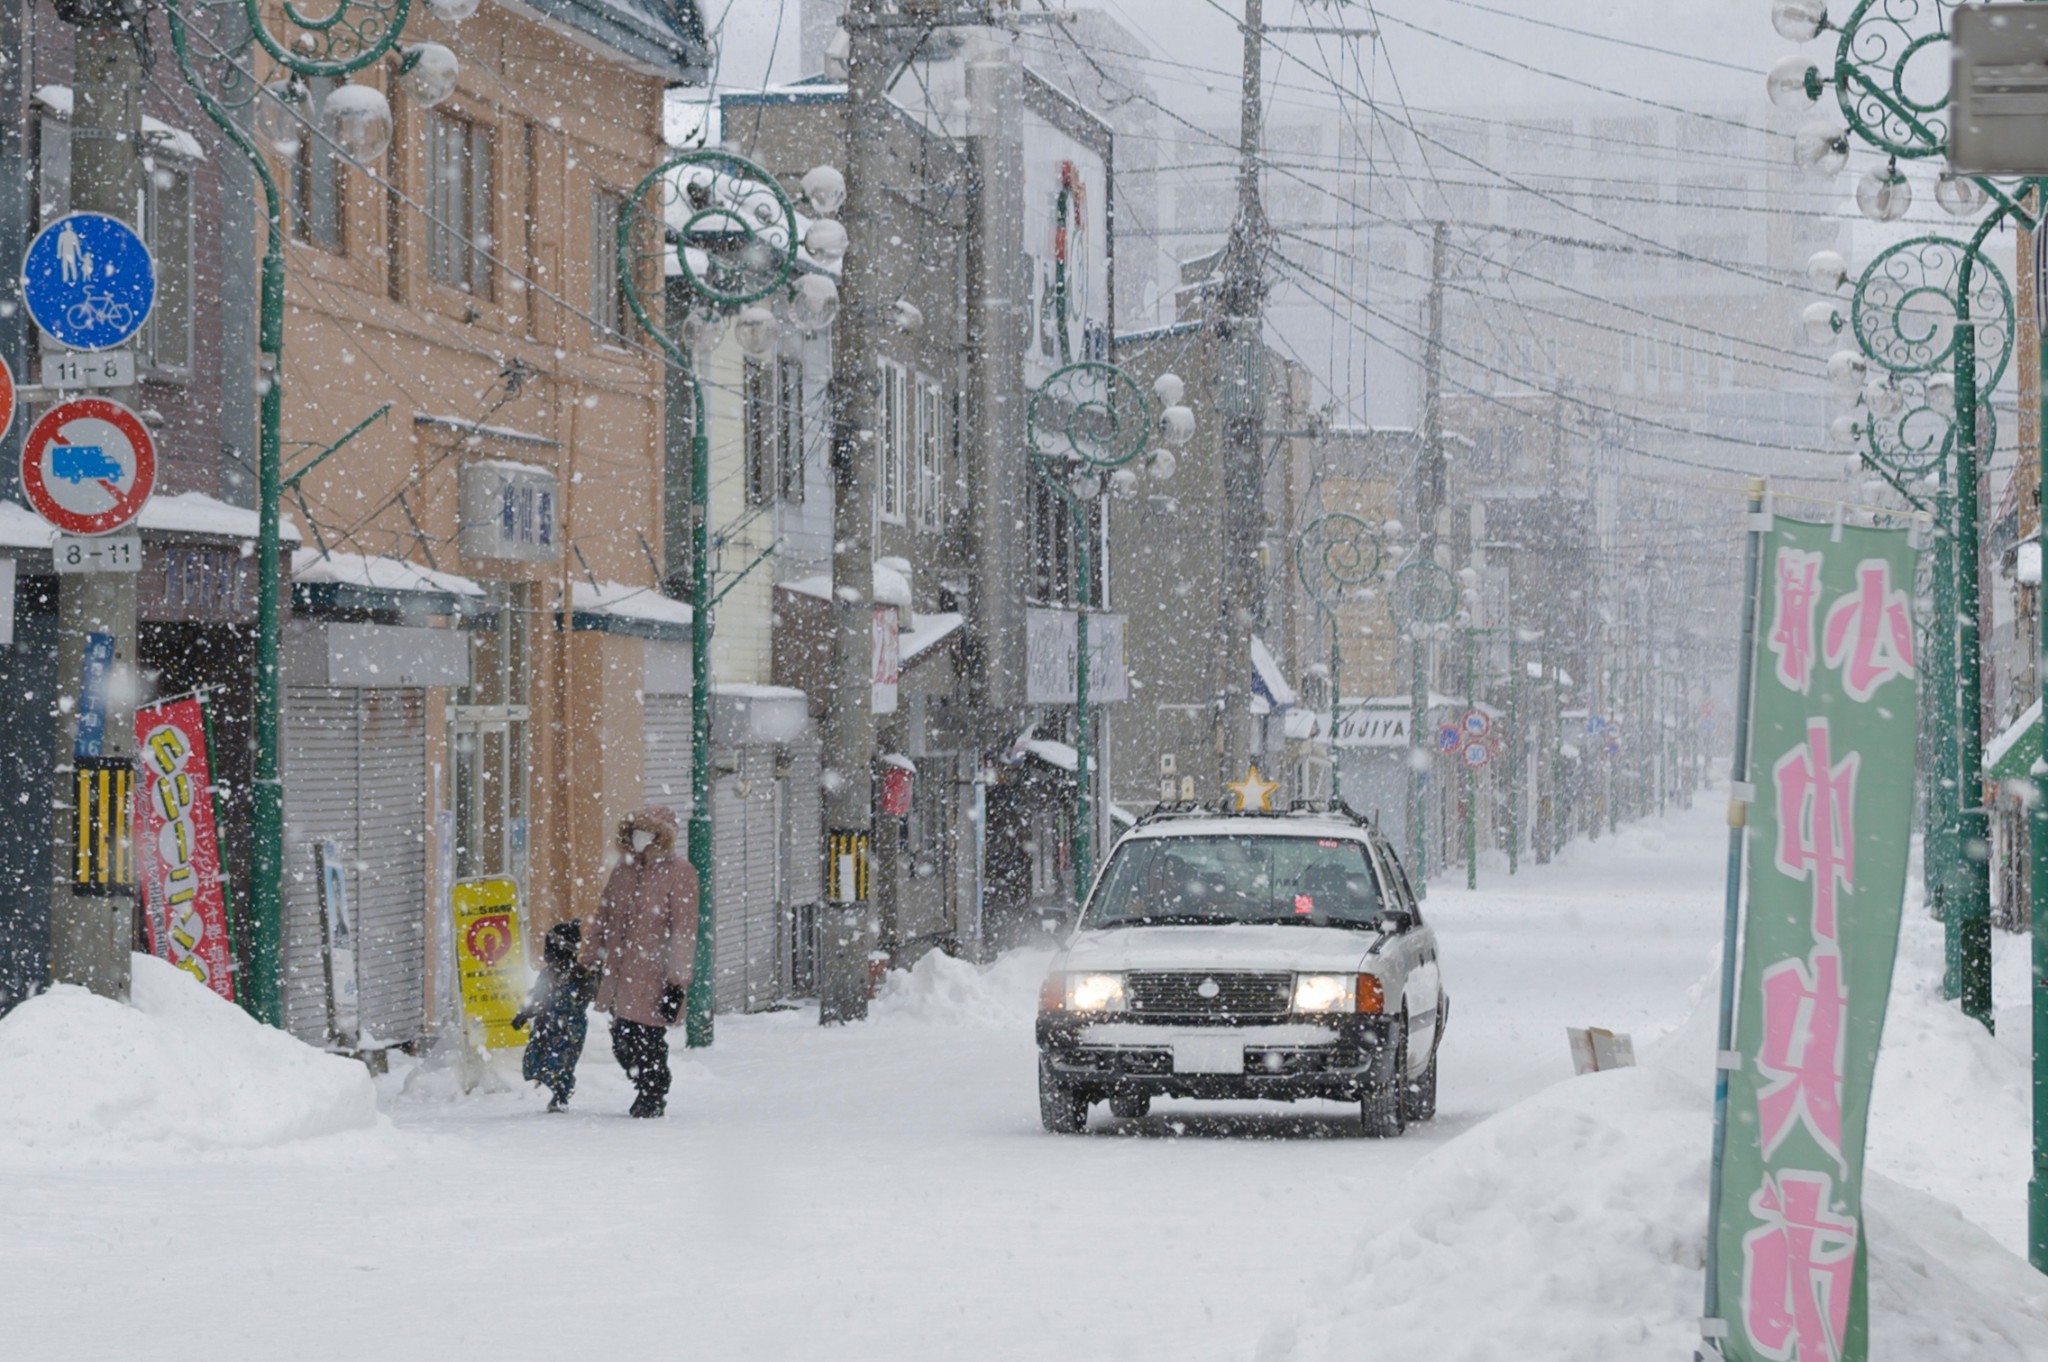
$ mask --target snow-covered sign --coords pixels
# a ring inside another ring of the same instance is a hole
[[[878,606],[873,609],[871,692],[872,712],[877,715],[894,714],[898,707],[901,667],[901,639],[900,616],[895,606]]]
[[[1026,607],[1027,658],[1026,704],[1069,705],[1076,703],[1077,624],[1074,612],[1061,609]],[[1088,619],[1089,647],[1089,698],[1091,703],[1117,703],[1129,699],[1129,685],[1125,654],[1125,615],[1090,611]]]
[[[1338,710],[1335,745],[1339,747],[1407,747],[1410,740],[1410,715],[1408,709],[1360,704]]]
[[[1713,1210],[1708,1323],[1729,1362],[1858,1362],[1868,1356],[1862,1178],[1870,1093],[1898,943],[1913,803],[1916,684],[1912,589],[1917,561],[1906,532],[1779,520],[1763,539],[1763,587],[1757,609],[1746,914],[1738,972],[1732,1050],[1728,1053],[1719,1203]]]

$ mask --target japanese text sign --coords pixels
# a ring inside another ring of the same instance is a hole
[[[142,793],[137,812],[136,836],[143,868],[145,909],[153,950],[231,1002],[235,996],[226,896],[222,876],[210,760],[201,701],[191,698],[137,709],[135,725]]]
[[[1726,1357],[1774,1362],[1849,1362],[1867,1357],[1865,1247],[1861,1209],[1862,1160],[1870,1090],[1891,982],[1907,868],[1916,718],[1915,639],[1911,605],[1916,555],[1903,530],[1840,528],[1779,519],[1765,537],[1750,765],[1754,781],[1735,1047],[1741,1063],[1730,1075],[1722,1199],[1716,1226]]]
[[[462,1003],[472,1040],[487,1048],[517,1048],[526,1042],[524,1034],[510,1025],[530,981],[518,916],[518,884],[508,877],[463,880],[453,885],[456,961]]]

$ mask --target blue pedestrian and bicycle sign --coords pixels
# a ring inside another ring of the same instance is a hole
[[[156,281],[153,261],[145,244],[130,226],[106,214],[80,212],[63,216],[37,234],[23,260],[22,277],[24,297],[32,318],[46,334],[71,349],[90,351],[110,349],[130,340],[144,324],[155,301]]]

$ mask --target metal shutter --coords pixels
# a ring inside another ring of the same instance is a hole
[[[644,766],[647,803],[667,806],[676,813],[679,823],[688,820],[691,804],[691,707],[689,695],[645,695],[644,699]]]
[[[739,749],[739,773],[719,779],[713,787],[714,947],[714,998],[719,1011],[748,1011],[767,1006],[780,998],[786,949],[781,924],[784,917],[780,868],[781,806],[772,747],[756,744]]]
[[[788,866],[789,900],[792,904],[816,903],[824,898],[823,867],[824,853],[821,750],[817,737],[809,734],[790,747],[790,775],[787,781]]]
[[[327,1041],[326,985],[314,848],[321,839],[335,840],[348,867],[349,896],[356,916],[360,1021],[364,1036],[388,1043],[414,1040],[425,1033],[425,906],[427,902],[425,691],[410,688],[366,690],[288,685],[284,721],[285,830],[284,983],[286,1029],[315,1044]]]

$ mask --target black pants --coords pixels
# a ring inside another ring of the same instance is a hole
[[[634,1084],[640,1097],[651,1102],[663,1101],[671,1085],[666,1028],[614,1018],[611,1024],[611,1042],[613,1054]]]

